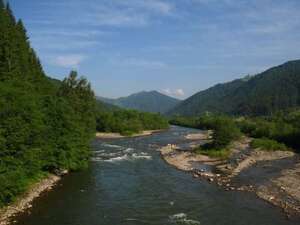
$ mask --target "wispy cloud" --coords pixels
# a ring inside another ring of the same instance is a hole
[[[187,95],[194,91],[205,88],[210,84],[218,82],[227,81],[247,73],[256,73],[267,67],[278,64],[290,59],[300,58],[300,0],[294,0],[121,0],[39,0],[13,0],[13,7],[19,7],[15,12],[20,12],[28,29],[33,46],[38,52],[47,69],[53,74],[59,74],[60,68],[80,67],[84,61],[85,73],[93,75],[95,80],[103,79],[98,74],[111,74],[104,79],[114,79],[122,72],[128,83],[127,88],[132,87],[129,79],[139,77],[144,89],[151,89],[155,87],[160,90],[167,86],[165,93],[175,96]]]
[[[49,7],[58,10],[56,13],[48,17],[41,16],[42,18],[35,20],[30,20],[29,23],[42,24],[47,24],[51,25],[56,23],[68,25],[81,24],[97,26],[145,26],[151,23],[151,20],[158,14],[163,16],[170,15],[174,7],[171,3],[165,1],[159,0],[100,0],[102,1],[88,0],[83,2],[75,0],[71,2],[65,1],[43,2],[39,3],[44,7]],[[61,14],[61,9],[65,8],[68,8],[73,14],[68,17],[63,21],[57,21],[56,16]],[[80,17],[72,16],[77,13],[80,13]]]
[[[151,60],[139,58],[120,58],[118,55],[118,57],[111,59],[110,62],[114,65],[116,65],[124,67],[142,68],[151,69],[159,69],[166,68],[168,65],[164,62]]]
[[[70,55],[64,55],[58,56],[53,59],[52,60],[52,64],[62,67],[67,68],[74,68],[74,69],[79,67],[80,65],[87,57],[83,55],[77,54],[72,54]]]
[[[138,0],[126,0],[122,1],[119,1],[123,4],[130,7],[134,6],[139,8],[147,10],[156,12],[162,14],[170,14],[174,8],[174,6],[168,2],[159,0],[144,1]]]
[[[64,1],[55,0],[51,1],[39,1],[40,12],[34,13],[32,17],[26,22],[37,29],[31,31],[32,35],[31,40],[33,44],[39,51],[43,51],[45,57],[52,57],[53,53],[57,52],[58,59],[56,65],[62,66],[66,64],[76,64],[78,57],[61,58],[62,51],[66,55],[70,55],[74,52],[81,52],[85,51],[85,54],[104,45],[108,44],[108,34],[118,36],[116,29],[122,28],[138,28],[145,27],[162,17],[171,15],[176,6],[165,0],[94,0],[78,1],[80,0]],[[160,68],[165,66],[163,62],[158,62],[131,58],[122,60],[121,65],[150,68]]]
[[[33,40],[35,48],[36,47],[40,50],[44,50],[52,52],[63,52],[61,51],[68,52],[72,52],[78,50],[86,50],[91,47],[99,45],[101,45],[102,44],[97,41],[89,40],[80,40],[72,39],[52,38],[47,37],[43,38],[34,38]]]
[[[52,28],[50,29],[46,29],[35,32],[34,36],[42,38],[43,37],[54,37],[59,38],[57,37],[68,38],[94,38],[106,36],[114,34],[112,33],[114,32],[107,31],[103,31],[95,29],[88,29],[74,30],[66,29]]]
[[[177,97],[181,98],[185,96],[185,94],[184,90],[180,88],[178,89],[173,89],[175,90],[168,88],[164,89],[163,88],[162,93],[163,93],[170,96]]]

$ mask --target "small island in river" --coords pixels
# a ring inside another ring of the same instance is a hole
[[[251,138],[244,137],[239,140],[234,142],[231,146],[231,153],[227,159],[210,157],[202,154],[198,154],[194,151],[195,145],[195,141],[202,141],[202,145],[210,139],[210,132],[203,131],[196,134],[187,135],[185,138],[191,141],[189,147],[170,144],[160,149],[161,155],[166,162],[180,170],[191,172],[195,178],[204,178],[211,182],[223,187],[229,191],[251,191],[256,192],[257,196],[273,204],[282,208],[288,215],[300,213],[300,158],[298,154],[290,151],[261,151],[250,146]]]

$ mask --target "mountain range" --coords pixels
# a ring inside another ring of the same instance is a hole
[[[157,91],[141,91],[143,92],[136,93],[131,95],[127,97],[123,97],[115,99],[104,98],[102,97],[98,97],[98,99],[106,103],[117,106],[123,108],[129,109],[133,109],[146,112],[162,113],[163,114],[175,107],[175,106],[181,101],[177,99],[163,94]]]
[[[300,60],[296,60],[294,61],[290,61],[279,66],[271,68],[255,76],[248,76],[242,79],[238,79],[230,82],[216,85],[206,90],[199,92],[180,103],[171,110],[166,113],[169,115],[195,116],[206,112],[221,113],[236,115],[268,115],[279,110],[300,106]]]

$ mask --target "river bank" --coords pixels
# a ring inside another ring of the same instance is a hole
[[[253,193],[243,192],[228,192],[214,184],[210,184],[203,180],[195,179],[189,174],[176,170],[162,161],[158,149],[171,143],[176,143],[179,147],[187,145],[192,142],[184,138],[188,134],[198,133],[198,130],[183,127],[171,126],[169,130],[155,135],[140,138],[106,139],[95,139],[92,144],[92,161],[88,169],[69,174],[59,182],[59,187],[42,195],[32,203],[32,208],[14,217],[15,225],[30,225],[79,224],[86,225],[113,224],[118,225],[122,224],[135,225],[148,224],[163,225],[186,224],[225,225],[264,225],[268,224],[277,225],[300,225],[300,218],[292,218],[287,220],[285,214],[281,212],[279,208],[274,207],[258,198]]]
[[[21,213],[28,209],[32,207],[31,203],[37,198],[44,192],[52,189],[58,182],[61,178],[61,176],[50,174],[39,182],[35,184],[32,185],[28,190],[28,191],[21,196],[13,203],[12,204],[5,207],[0,210],[0,225],[8,225],[12,222],[15,222],[10,219],[17,214]]]
[[[96,138],[107,139],[117,139],[121,138],[136,137],[148,136],[156,133],[164,131],[165,130],[145,130],[147,131],[143,131],[140,133],[135,134],[128,136],[123,135],[119,133],[114,133],[98,132],[96,134]]]
[[[191,172],[195,178],[204,178],[211,182],[223,187],[229,191],[248,191],[255,192],[257,196],[269,202],[274,205],[281,207],[288,215],[300,215],[300,159],[299,155],[289,151],[262,151],[258,149],[252,149],[250,146],[251,139],[244,136],[244,138],[233,143],[231,147],[231,154],[227,160],[212,158],[204,155],[196,154],[192,151],[194,145],[191,141],[191,147],[187,148],[179,145],[168,145],[160,149],[162,158],[169,164],[180,170]],[[200,141],[206,141],[209,137],[209,133],[201,133],[199,135],[195,134],[193,136],[189,135],[185,137],[187,140]]]

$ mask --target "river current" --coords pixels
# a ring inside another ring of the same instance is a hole
[[[201,179],[194,179],[191,174],[179,171],[167,164],[161,159],[158,151],[159,147],[172,143],[183,144],[187,141],[183,138],[186,134],[198,132],[193,129],[173,127],[170,130],[150,136],[112,140],[94,140],[93,145],[93,156],[88,170],[68,175],[51,191],[44,194],[33,203],[33,207],[28,211],[16,217],[16,225],[166,225],[177,224],[200,225],[300,225],[299,219],[288,220],[281,210],[256,197],[253,193],[239,192],[228,192],[217,186]]]

